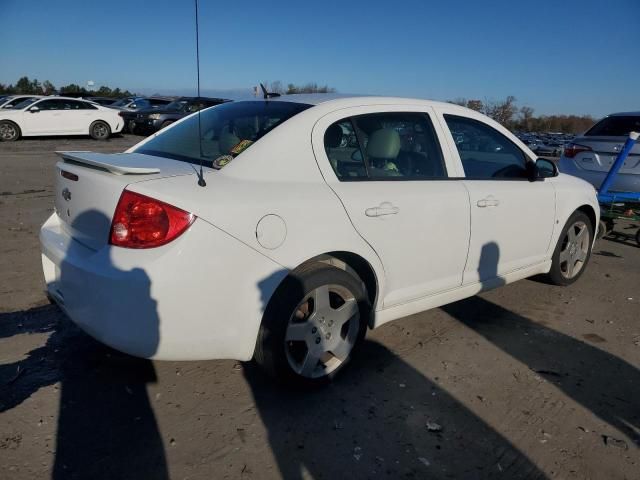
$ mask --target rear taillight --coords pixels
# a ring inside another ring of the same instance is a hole
[[[593,150],[590,147],[582,145],[576,144],[571,143],[564,148],[564,156],[568,158],[573,158],[578,154],[582,152],[591,151]]]
[[[163,245],[173,240],[179,236],[192,224],[196,217],[192,214],[168,204],[140,194],[124,190],[120,198],[114,214],[111,226],[109,243],[116,246],[128,248],[150,248]]]

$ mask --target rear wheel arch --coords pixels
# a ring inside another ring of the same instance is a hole
[[[356,278],[363,283],[373,313],[376,302],[379,289],[378,277],[372,265],[366,259],[359,255],[348,251],[334,251],[315,256],[306,260],[290,271],[288,275],[284,277],[273,291],[263,311],[263,315],[271,302],[276,298],[290,276],[297,274],[307,269],[311,266],[320,263],[324,263],[345,271]],[[370,319],[369,326],[373,325]]]
[[[364,284],[370,304],[373,307],[376,303],[379,287],[378,278],[372,265],[366,259],[359,255],[348,251],[333,251],[311,258],[296,268],[300,268],[310,263],[326,263],[343,270],[359,279]]]

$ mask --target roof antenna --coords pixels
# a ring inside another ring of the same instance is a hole
[[[198,101],[200,101],[200,73],[199,50],[199,24],[198,19],[199,1],[195,0],[195,15],[196,37],[196,48],[197,70],[197,93]],[[206,184],[203,174],[203,155],[202,142],[201,119],[201,109],[198,109],[198,135],[199,143],[200,165],[198,176],[198,185],[205,188]]]
[[[279,93],[273,92],[268,92],[265,86],[261,83],[260,82],[261,91],[262,89],[264,99],[267,100],[270,98],[280,97],[281,96]]]

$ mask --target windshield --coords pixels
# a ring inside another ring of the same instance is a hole
[[[199,164],[201,160],[204,165],[219,168],[269,132],[298,113],[311,107],[311,105],[287,102],[242,101],[226,103],[201,111],[200,115],[193,115],[140,146],[135,152],[145,154],[154,155]],[[198,136],[199,122],[202,134],[200,142]]]
[[[184,111],[188,103],[185,99],[181,101],[174,101],[168,104],[165,108],[168,110],[177,111]]]
[[[125,98],[126,99],[121,99],[111,104],[111,106],[124,107],[133,101],[131,99]]]
[[[605,118],[592,127],[592,128],[584,134],[587,136],[627,136],[632,131],[640,132],[640,116],[612,116]]]
[[[24,100],[9,108],[16,109],[22,109],[27,107],[32,104],[36,101],[40,99],[38,98],[29,98],[25,100]]]

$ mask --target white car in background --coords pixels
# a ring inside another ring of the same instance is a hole
[[[290,95],[274,99],[226,103],[186,117],[121,154],[61,152],[56,175],[55,212],[41,228],[42,263],[48,292],[74,322],[95,338],[119,350],[142,357],[175,360],[220,359],[256,360],[268,371],[282,379],[308,384],[327,381],[343,368],[362,342],[366,329],[536,274],[546,273],[554,284],[571,285],[586,269],[600,215],[594,187],[579,179],[558,173],[554,163],[538,158],[508,130],[481,114],[456,105],[411,99]]]
[[[118,111],[104,107],[92,102],[71,98],[51,96],[25,100],[12,108],[0,110],[0,141],[14,141],[21,137],[34,136],[65,135],[90,135],[93,139],[106,140],[111,134],[121,132],[123,125],[123,119],[118,115]]]
[[[45,97],[42,95],[11,95],[0,99],[0,109],[12,109],[17,105],[27,100],[33,100]]]

